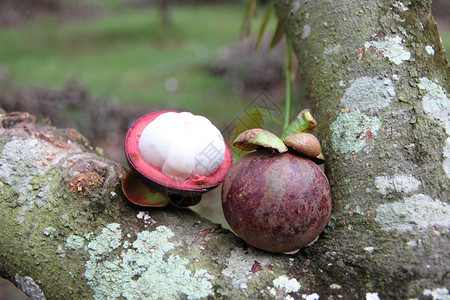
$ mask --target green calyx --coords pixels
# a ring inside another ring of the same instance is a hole
[[[315,136],[309,133],[299,132],[291,135],[286,136],[283,141],[286,145],[294,149],[298,152],[303,154],[308,157],[312,158],[320,155],[321,151],[321,147],[319,142]]]
[[[250,129],[243,132],[234,140],[233,145],[238,148],[245,151],[251,151],[262,147],[274,150],[280,153],[288,152],[288,147],[309,158],[318,164],[324,163],[325,160],[321,150],[320,144],[316,137],[308,133],[315,131],[317,123],[313,117],[309,109],[305,109],[297,116],[296,120],[292,121],[283,133],[281,138],[266,130],[259,128]]]
[[[253,128],[255,129],[250,129],[243,132],[237,137],[233,143],[234,146],[240,149],[245,151],[249,151],[254,150],[260,147],[269,148],[276,150],[280,153],[287,152],[288,149],[282,140],[274,134],[266,130],[258,128]]]
[[[304,132],[302,133],[314,132],[316,128],[317,123],[313,117],[310,110],[308,109],[304,109],[306,110],[301,111],[295,120],[291,122],[288,126],[284,131],[281,137],[281,139],[283,139],[290,135],[297,133]]]

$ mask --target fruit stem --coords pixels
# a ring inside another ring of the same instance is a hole
[[[285,99],[285,116],[283,130],[284,130],[289,126],[290,122],[291,113],[292,99],[292,76],[291,72],[292,62],[292,44],[290,39],[286,36],[286,51],[285,56],[286,60],[285,73],[286,86]]]

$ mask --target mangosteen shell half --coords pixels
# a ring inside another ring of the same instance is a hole
[[[222,205],[225,218],[232,229],[236,234],[249,244],[257,248],[276,253],[282,253],[291,252],[303,248],[315,240],[323,230],[329,219],[332,207],[330,186],[328,180],[323,172],[313,161],[290,151],[282,154],[265,149],[252,152],[242,157],[232,166],[223,183],[222,190]]]
[[[172,203],[182,207],[194,205],[200,202],[202,194],[218,186],[223,181],[233,162],[231,152],[225,141],[225,155],[222,163],[218,169],[212,174],[207,176],[200,175],[184,180],[177,180],[166,175],[143,159],[139,151],[138,145],[140,136],[145,127],[159,116],[165,113],[172,112],[181,113],[177,111],[157,111],[145,115],[138,119],[130,128],[127,133],[125,140],[125,152],[128,164],[130,168],[139,179],[155,190],[167,194],[170,198]]]

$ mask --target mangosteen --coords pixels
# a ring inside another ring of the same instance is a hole
[[[303,111],[296,121],[300,120],[299,132],[291,132],[282,140],[271,133],[261,129],[251,129],[241,134],[233,144],[244,150],[256,149],[242,157],[233,165],[225,178],[222,188],[222,205],[225,218],[232,229],[236,234],[249,244],[257,248],[276,253],[286,253],[296,251],[314,242],[325,227],[329,219],[332,207],[330,186],[327,177],[319,166],[314,162],[321,161],[323,157],[321,153],[319,141],[312,135],[302,132],[307,126],[303,123],[312,121],[305,120],[305,114],[312,118],[309,111]],[[280,144],[287,145],[286,151]]]
[[[137,204],[150,206],[164,206],[160,203],[165,203],[164,197],[148,196],[146,200],[134,199],[132,195],[136,194],[127,189],[135,189],[137,185],[146,185],[149,189],[168,196],[172,204],[183,207],[197,204],[201,199],[202,194],[218,186],[224,179],[232,164],[231,152],[220,132],[207,118],[187,112],[167,111],[157,111],[146,115],[140,118],[130,127],[125,140],[125,152],[130,169],[129,178],[136,177],[131,184],[127,184],[128,178],[122,186],[126,195],[132,197],[131,201]]]

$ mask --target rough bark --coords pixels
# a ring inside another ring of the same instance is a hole
[[[0,275],[12,281],[27,294],[37,299],[105,299],[125,297],[130,299],[185,298],[193,299],[211,296],[239,297],[244,296],[252,298],[271,295],[284,295],[296,287],[297,283],[292,272],[298,272],[290,258],[284,255],[273,255],[250,248],[228,231],[187,209],[163,208],[144,208],[133,205],[121,194],[120,179],[124,172],[123,167],[97,154],[84,138],[73,129],[63,130],[39,124],[33,116],[27,113],[2,113],[0,117],[0,220],[2,227],[0,234]]]
[[[361,291],[375,292],[384,297],[414,298],[438,290],[448,297],[449,271],[450,179],[450,135],[449,66],[431,13],[429,1],[291,1],[283,0],[278,2],[278,12],[293,42],[303,77],[310,96],[315,103],[321,141],[327,158],[326,170],[333,189],[333,217],[330,223],[330,233],[322,247],[312,247],[308,256],[317,268],[325,270],[319,277],[325,285],[330,285],[338,273],[347,283],[338,282],[347,292],[353,290],[361,297]],[[321,290],[326,295],[333,294],[332,288]]]
[[[448,78],[449,70],[427,2],[353,1],[317,1],[278,1],[277,9],[293,42],[310,95],[317,105],[316,116],[320,125],[319,132],[327,159],[326,169],[333,189],[333,215],[329,225],[316,243],[292,256],[271,254],[248,247],[231,233],[204,219],[187,209],[146,209],[132,205],[121,195],[120,182],[123,167],[102,157],[76,131],[57,129],[36,123],[35,117],[25,114],[0,114],[0,274],[37,299],[101,299],[125,297],[130,299],[155,298],[286,298],[365,298],[448,298],[450,254],[449,229],[450,158]]]

